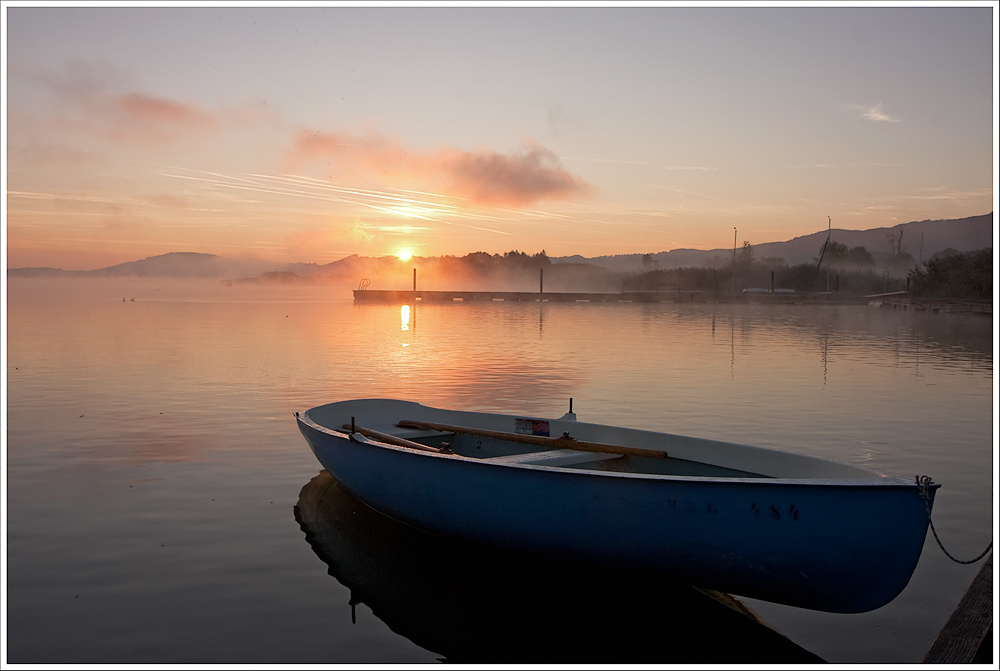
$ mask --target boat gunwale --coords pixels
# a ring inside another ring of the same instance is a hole
[[[915,487],[916,483],[903,477],[886,473],[867,467],[790,451],[772,450],[786,454],[844,465],[876,476],[852,478],[782,478],[763,475],[759,478],[676,475],[611,471],[586,468],[513,461],[503,462],[492,462],[487,459],[467,456],[454,453],[434,452],[385,443],[366,437],[363,442],[353,440],[349,433],[337,430],[318,423],[310,417],[307,411],[295,414],[298,421],[331,437],[358,445],[365,445],[420,456],[472,463],[501,468],[509,468],[556,473],[658,481],[701,482],[765,485],[772,486],[786,485],[853,487]],[[748,445],[741,446],[765,451],[772,449]],[[545,450],[541,450],[530,454],[543,454]],[[933,482],[932,487],[937,488],[939,484]]]

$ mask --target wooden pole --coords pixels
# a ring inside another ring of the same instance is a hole
[[[402,420],[396,425],[403,428],[428,429],[447,432],[460,433],[509,441],[557,448],[656,458],[664,458],[668,456],[665,451],[595,443],[568,438],[561,438],[521,434],[444,424],[411,420]]]
[[[733,257],[732,284],[731,293],[735,294],[735,285],[736,263],[736,251],[737,233],[737,229],[738,228],[734,227],[734,238]]]
[[[416,292],[417,290],[417,269],[413,267],[413,291]]]

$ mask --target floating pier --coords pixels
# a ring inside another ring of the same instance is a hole
[[[355,303],[412,303],[416,301],[441,303],[454,302],[570,302],[593,303],[736,303],[759,302],[786,304],[868,304],[869,297],[834,294],[752,293],[730,295],[706,291],[628,291],[616,293],[582,292],[539,292],[387,290],[358,289],[353,291]]]
[[[911,297],[905,294],[888,296],[882,300],[881,305],[888,308],[938,313],[973,314],[992,316],[993,312],[993,306],[992,301],[980,300],[939,299]]]
[[[987,664],[992,663],[992,638],[993,559],[992,553],[984,564],[940,633],[923,659],[923,663],[942,664],[968,664],[972,663]]]

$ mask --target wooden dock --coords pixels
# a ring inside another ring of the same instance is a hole
[[[381,290],[359,289],[353,291],[355,303],[412,303],[418,301],[428,303],[463,302],[467,303],[514,302],[643,303],[748,303],[809,304],[867,304],[869,297],[828,294],[763,293],[731,294],[691,291],[628,291],[616,293],[576,292],[516,292],[494,291],[469,291]]]
[[[992,645],[993,556],[990,554],[948,621],[923,659],[923,663],[944,664],[989,664],[993,662]]]
[[[881,302],[882,307],[910,310],[925,312],[962,314],[972,314],[988,316],[993,316],[993,301],[981,300],[938,299],[913,297],[904,294],[884,298]]]

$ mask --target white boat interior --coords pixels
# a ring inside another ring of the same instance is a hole
[[[311,420],[331,430],[351,432],[351,422],[355,421],[355,437],[399,447],[423,447],[444,457],[474,459],[498,465],[582,470],[623,474],[645,474],[659,476],[752,479],[769,478],[804,480],[861,480],[899,483],[900,479],[864,467],[797,453],[714,440],[580,422],[572,412],[558,419],[529,418],[487,413],[442,410],[399,401],[383,401],[384,405],[353,406],[365,400],[312,408],[308,415]],[[523,422],[543,427],[550,437],[523,434]]]
[[[527,445],[498,439],[482,438],[462,433],[444,434],[438,433],[434,435],[408,436],[410,440],[424,444],[440,447],[444,445],[455,454],[501,465],[529,465],[615,472],[704,477],[762,478],[773,477],[760,473],[669,456],[658,458],[634,455],[584,451],[568,448]]]

